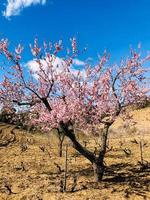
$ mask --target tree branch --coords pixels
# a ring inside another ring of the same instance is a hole
[[[36,101],[26,102],[20,102],[16,100],[13,100],[13,103],[15,103],[19,106],[30,105],[28,106],[33,106],[40,101]]]

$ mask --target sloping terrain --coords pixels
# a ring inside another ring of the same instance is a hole
[[[150,108],[145,109],[139,110],[133,112],[134,118],[137,123],[134,127],[131,128],[123,126],[121,119],[118,120],[112,129],[110,135],[108,152],[105,159],[106,169],[103,182],[98,184],[94,183],[93,174],[91,164],[74,150],[73,149],[69,141],[65,140],[65,144],[69,144],[68,149],[68,163],[67,186],[67,192],[63,193],[60,193],[62,181],[64,176],[65,160],[65,145],[64,146],[62,158],[58,157],[58,140],[53,133],[46,135],[38,133],[30,133],[26,131],[17,129],[10,125],[0,123],[0,200],[60,200],[105,200],[109,199],[114,200],[120,200],[129,199],[133,200],[144,199],[150,199],[150,168],[149,164],[150,160]],[[88,146],[93,152],[97,142],[92,138],[81,138],[83,145],[86,141]],[[142,145],[143,166],[141,164],[141,156],[140,141]]]

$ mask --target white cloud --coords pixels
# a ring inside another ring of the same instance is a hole
[[[85,64],[85,62],[78,59],[73,59],[73,64],[76,66],[84,66]]]
[[[52,60],[53,69],[56,69],[56,73],[59,73],[64,71],[63,65],[64,67],[66,64],[64,60],[62,58],[56,57],[54,55],[52,56],[53,62]],[[29,68],[29,70],[32,70],[33,75],[37,80],[38,78],[38,73],[40,70],[39,64],[34,60],[31,60],[27,62],[24,66]],[[76,76],[78,73],[79,69],[76,69],[76,66],[83,66],[85,65],[85,62],[77,59],[73,59],[73,65],[71,66],[71,70]],[[42,65],[42,68],[45,70],[47,70],[49,61],[47,59],[49,58],[46,58],[46,60],[42,59],[40,61]],[[86,74],[85,68],[83,67],[80,70],[81,75],[85,78]]]
[[[3,16],[4,16],[9,19],[11,16],[15,16],[20,14],[20,13],[23,9],[32,5],[40,4],[43,5],[46,3],[46,0],[7,0],[7,3],[5,11],[3,11]]]
[[[28,69],[32,70],[32,72],[35,78],[39,78],[38,77],[37,73],[41,70],[40,69],[39,65],[36,60],[31,60],[27,62],[24,66],[30,68]],[[58,57],[52,56],[53,62],[52,60],[53,69],[56,69],[56,73],[58,72],[62,72],[63,70],[63,65],[65,65],[65,62],[63,61],[64,60]],[[42,59],[40,61],[41,64],[43,69],[46,70],[47,70],[49,61],[47,57],[46,60]]]
[[[53,54],[52,59],[53,59],[52,63],[54,68],[57,68],[57,70],[59,69],[60,71],[63,67],[64,64],[65,66],[65,62],[62,58],[56,57]],[[34,72],[38,72],[39,71],[39,67],[38,63],[34,60],[32,60],[28,61],[25,65],[26,66]],[[85,66],[85,62],[78,59],[73,59],[73,63],[72,68],[74,71],[79,71],[76,68],[76,66]],[[47,57],[46,60],[42,59],[40,61],[44,69],[45,69],[49,66],[48,65],[47,63],[49,62]],[[81,71],[84,69],[80,69]]]

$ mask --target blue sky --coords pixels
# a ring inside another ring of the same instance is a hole
[[[83,57],[91,57],[96,58],[98,53],[102,53],[105,48],[111,53],[113,59],[117,60],[122,56],[127,55],[131,43],[135,48],[141,41],[143,49],[149,51],[150,49],[150,0],[42,0],[22,0],[24,3],[29,2],[28,6],[16,11],[11,10],[10,16],[5,16],[9,13],[6,12],[9,5],[13,0],[2,0],[0,4],[0,38],[7,37],[11,42],[14,45],[20,42],[26,45],[32,41],[37,36],[41,41],[46,40],[56,41],[61,38],[67,46],[71,36],[76,36],[80,47],[81,48],[88,46],[88,50]],[[32,2],[37,3],[33,6]]]

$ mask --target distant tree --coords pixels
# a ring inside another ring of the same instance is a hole
[[[6,106],[6,105],[1,108],[0,117],[0,121],[6,123],[13,123],[13,119],[16,113],[16,109],[12,107],[7,106],[9,105]]]
[[[137,109],[139,109],[149,107],[150,107],[150,98],[148,97],[147,96],[144,100],[136,104],[138,105],[136,105]]]
[[[30,118],[33,124],[38,126],[47,131],[48,131],[54,128],[59,130],[68,138],[72,141],[73,146],[77,151],[91,162],[93,167],[94,175],[96,181],[101,181],[105,170],[104,160],[106,151],[109,129],[115,121],[118,116],[124,114],[127,106],[141,102],[146,96],[149,91],[146,84],[146,79],[144,75],[146,71],[142,66],[150,57],[141,58],[140,54],[132,50],[130,56],[125,60],[121,60],[119,66],[115,65],[110,65],[109,60],[109,56],[105,53],[100,57],[97,64],[93,66],[88,63],[85,66],[83,70],[76,70],[73,66],[73,62],[78,52],[75,37],[71,41],[72,47],[71,54],[68,50],[68,55],[64,58],[58,59],[57,54],[62,48],[62,42],[60,41],[52,46],[44,43],[43,47],[39,47],[37,39],[35,39],[33,47],[30,45],[31,50],[33,57],[33,61],[37,68],[31,69],[29,70],[20,64],[23,63],[21,55],[23,48],[20,44],[15,50],[15,52],[11,52],[8,47],[8,40],[2,40],[0,44],[0,54],[5,56],[9,62],[8,65],[2,65],[5,74],[3,82],[1,83],[0,94],[1,102],[5,102],[19,106],[29,106],[30,113]],[[100,127],[104,126],[100,134],[101,142],[97,155],[86,147],[82,145],[76,137],[75,130],[77,128],[85,131],[88,136],[96,137]]]

